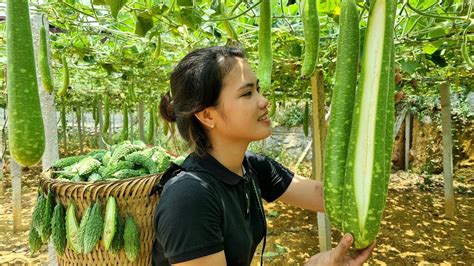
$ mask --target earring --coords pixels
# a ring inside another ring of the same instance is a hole
[[[211,125],[210,127],[212,130],[215,126],[216,125]]]

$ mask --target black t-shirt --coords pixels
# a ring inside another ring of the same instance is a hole
[[[182,166],[187,171],[182,171],[168,181],[165,185],[155,212],[154,222],[156,237],[153,249],[153,265],[168,265],[194,259],[212,254],[224,250],[226,259],[228,265],[250,265],[256,248],[264,236],[266,228],[261,198],[269,202],[273,201],[283,194],[291,182],[294,174],[277,162],[265,156],[247,152],[243,162],[245,173],[244,178],[230,171],[209,154],[200,157],[194,154],[188,156]]]

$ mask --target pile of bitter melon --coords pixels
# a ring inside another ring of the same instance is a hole
[[[133,262],[137,259],[140,253],[140,231],[133,217],[129,215],[121,217],[115,198],[110,196],[103,204],[98,200],[92,201],[78,220],[75,203],[71,200],[66,207],[59,202],[55,202],[53,192],[39,190],[38,194],[37,202],[32,215],[32,221],[29,236],[29,245],[32,253],[37,252],[51,237],[56,252],[60,255],[64,254],[66,246],[78,254],[88,254],[99,243],[114,256],[123,248],[128,259]],[[60,159],[52,165],[53,177],[57,180],[77,182],[108,182],[163,172],[168,168],[172,161],[180,165],[185,158],[181,156],[175,157],[170,155],[162,148],[157,146],[148,147],[141,141],[127,141],[116,145],[110,146],[105,150],[96,150],[84,155],[74,156]]]
[[[51,237],[56,253],[63,255],[65,251],[66,245],[77,254],[86,254],[92,251],[102,238],[101,245],[114,256],[122,249],[123,249],[128,260],[132,262],[136,260],[140,253],[140,229],[131,215],[122,218],[118,210],[116,201],[114,197],[109,196],[104,207],[100,201],[91,202],[85,211],[80,220],[77,219],[76,212],[76,208],[73,202],[70,202],[66,209],[61,203],[55,203],[53,194],[50,190],[47,194],[40,192],[32,216],[32,222],[29,234],[29,245],[32,253],[38,251],[43,245],[47,243]]]
[[[127,141],[120,144],[113,146],[106,150],[95,150],[85,155],[81,155],[63,158],[55,162],[52,166],[54,172],[57,180],[80,182],[115,181],[133,177],[137,177],[162,172],[167,169],[171,162],[180,163],[185,159],[182,156],[174,157],[169,154],[162,148],[158,146],[148,147],[141,141],[135,141],[133,142]]]

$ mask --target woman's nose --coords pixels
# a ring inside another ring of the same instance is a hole
[[[262,99],[259,102],[259,106],[262,110],[263,109],[268,107],[269,101],[262,95],[261,94]]]

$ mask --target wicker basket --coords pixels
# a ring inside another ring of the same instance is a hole
[[[153,188],[158,181],[161,175],[150,175],[141,177],[110,182],[94,182],[96,183],[58,181],[52,178],[54,173],[50,170],[44,173],[40,181],[40,185],[44,191],[50,188],[55,194],[56,202],[60,202],[67,207],[70,201],[74,202],[76,206],[76,215],[81,218],[83,214],[92,201],[98,200],[104,205],[108,196],[114,196],[121,216],[123,217],[127,214],[132,215],[140,229],[140,233],[141,253],[136,261],[132,263],[128,261],[123,249],[118,254],[114,256],[109,252],[105,250],[102,241],[88,254],[77,254],[67,246],[64,255],[57,256],[59,265],[151,265],[151,256],[154,238],[153,217],[154,209],[158,202],[158,194],[153,192]]]

